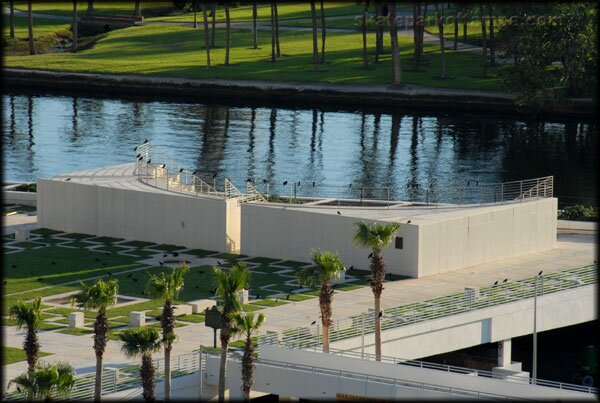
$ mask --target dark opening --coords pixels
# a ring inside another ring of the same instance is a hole
[[[403,237],[396,237],[395,240],[395,248],[398,249],[403,249]]]

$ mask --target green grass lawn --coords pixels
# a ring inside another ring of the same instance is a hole
[[[35,18],[34,21],[34,38],[38,38],[44,36],[55,33],[60,30],[68,30],[70,27],[70,22],[39,18]],[[27,18],[25,17],[20,17],[14,16],[15,39],[27,40],[29,36]],[[9,37],[9,17],[6,15],[2,15],[3,29],[3,37]]]
[[[93,48],[76,53],[51,53],[34,56],[6,56],[4,66],[67,71],[149,75],[190,78],[212,78],[258,80],[320,82],[343,84],[389,84],[391,80],[391,57],[388,52],[381,57],[381,62],[366,69],[362,67],[361,33],[332,33],[328,35],[326,58],[327,64],[316,70],[312,64],[312,41],[310,32],[280,31],[282,57],[274,64],[270,62],[270,32],[259,31],[260,50],[251,50],[251,36],[247,30],[234,30],[232,34],[231,66],[223,66],[224,54],[224,30],[217,30],[217,47],[211,50],[212,69],[207,69],[200,30],[176,26],[153,25],[123,29],[110,32],[105,38],[99,40]],[[423,67],[419,72],[411,71],[412,37],[400,36],[403,82],[443,88],[498,90],[503,87],[495,69],[490,69],[488,77],[482,78],[481,55],[468,52],[446,51],[447,80],[439,79],[439,62],[438,45],[426,45]],[[374,35],[370,35],[367,42],[372,56],[374,48]],[[384,46],[389,53],[389,36],[384,36]]]
[[[128,16],[133,15],[134,9],[134,1],[94,1],[94,13],[99,14]],[[73,6],[72,2],[37,1],[33,3],[32,10],[36,13],[66,16],[72,16]],[[170,11],[172,8],[172,2],[162,1],[143,1],[141,5],[143,13],[143,15],[156,14]],[[87,11],[87,1],[77,1],[78,14],[79,18],[85,15]],[[21,1],[15,1],[15,10],[27,11],[27,2]],[[5,3],[4,7],[9,7]]]
[[[2,346],[2,365],[7,365],[26,360],[26,355],[23,349],[19,348],[10,347]],[[37,356],[42,357],[50,355],[52,354],[50,353],[40,351]]]

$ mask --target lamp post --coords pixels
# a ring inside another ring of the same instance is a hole
[[[537,301],[538,279],[541,278],[543,282],[543,277],[542,275],[543,271],[540,271],[535,278],[534,295],[534,302],[533,325],[533,348],[532,371],[532,383],[535,385],[537,382]]]

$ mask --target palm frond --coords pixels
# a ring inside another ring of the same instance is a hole
[[[248,286],[250,274],[246,264],[235,264],[228,272],[216,267],[213,267],[213,271],[216,288],[215,291],[215,295],[221,297],[223,302],[223,315],[227,316],[233,313],[241,310],[241,305],[238,297],[238,293]]]
[[[116,304],[118,296],[119,285],[116,279],[105,281],[102,279],[98,279],[95,284],[89,285],[83,282],[80,283],[82,290],[77,294],[73,296],[72,301],[83,305],[84,309],[105,309]]]
[[[319,249],[312,249],[311,251],[312,259],[315,265],[297,271],[297,277],[299,284],[313,286],[320,284],[324,280],[328,281],[335,277],[340,271],[344,271],[345,268],[340,259],[339,254],[326,251],[322,251]]]
[[[185,262],[182,261],[180,266],[174,267],[170,273],[162,272],[158,275],[149,274],[150,277],[146,286],[146,292],[151,296],[164,298],[166,300],[171,301],[178,297],[184,286],[184,278],[189,269]]]
[[[143,355],[149,353],[161,351],[161,338],[158,329],[151,327],[139,328],[127,329],[118,335],[123,344],[120,350],[128,357],[134,357]]]
[[[18,329],[28,328],[35,329],[38,327],[41,316],[41,299],[38,295],[32,302],[27,302],[19,301],[14,305],[9,308],[9,315],[16,321],[16,325]]]
[[[391,242],[396,233],[400,231],[400,224],[398,223],[392,222],[384,224],[383,223],[375,222],[368,224],[362,221],[355,223],[356,229],[353,239],[353,243],[358,246],[364,248],[371,249],[375,251],[380,251]]]

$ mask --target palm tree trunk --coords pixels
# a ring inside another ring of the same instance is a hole
[[[381,11],[381,5],[379,2],[375,2],[375,18],[376,24],[375,35],[376,41],[375,46],[375,50],[374,63],[379,63],[379,57],[381,49],[380,48],[380,27],[381,23],[380,19]]]
[[[87,3],[87,11],[86,9],[87,14],[91,14],[95,11],[94,10],[93,0],[88,0]]]
[[[108,324],[105,308],[99,308],[94,325],[94,342],[93,346],[96,358],[96,374],[94,392],[94,401],[100,401],[102,393],[102,382],[103,360],[103,356],[107,342]]]
[[[330,335],[330,326],[328,325],[323,324],[323,353],[329,353]]]
[[[413,40],[414,44],[413,67],[414,71],[418,71],[420,59],[421,52],[420,51],[420,46],[419,42],[420,38],[420,13],[421,7],[419,1],[413,1]]]
[[[276,40],[275,35],[275,19],[274,2],[272,1],[270,2],[271,20],[271,62],[275,64],[275,44]]]
[[[77,0],[73,0],[73,7],[72,28],[73,37],[72,46],[72,50],[74,53],[77,49],[78,44],[77,41],[78,32],[77,27],[78,24],[77,19]]]
[[[482,33],[482,48],[484,59],[484,77],[487,76],[487,33],[484,12],[482,3],[480,1],[479,5],[480,17],[481,21]]]
[[[463,42],[465,42],[465,44],[468,40],[468,10],[467,5],[463,3],[463,13],[464,11],[463,20]]]
[[[317,27],[316,8],[315,5],[315,0],[310,1],[312,29],[313,49],[313,64],[318,65],[319,56],[318,52]]]
[[[153,402],[156,400],[155,395],[155,369],[153,365],[152,360],[151,354],[144,354],[142,357],[142,364],[140,369],[140,373],[142,381],[143,391],[143,396],[146,402]]]
[[[277,0],[275,0],[273,4],[274,4],[274,7],[275,25],[276,55],[277,57],[281,57],[280,45],[279,36],[279,28],[278,11]]]
[[[32,0],[28,0],[28,25],[29,43],[29,47],[30,55],[36,55],[36,51],[34,42],[33,31],[33,26],[32,5]]]
[[[444,32],[444,28],[442,19],[439,10],[437,1],[434,5],[436,13],[436,17],[439,31],[440,43],[440,63],[441,71],[440,78],[445,80],[445,55]]]
[[[210,43],[211,48],[215,48],[215,44],[216,26],[216,12],[217,4],[213,3],[211,7],[212,18],[211,25],[212,23],[211,32],[211,45]]]
[[[203,17],[204,32],[205,40],[205,45],[207,61],[207,67],[209,68],[211,67],[210,58],[210,41],[208,23],[206,8],[206,6],[204,2],[202,2],[201,5]]]
[[[171,393],[171,360],[170,362],[172,346],[168,345],[164,345],[164,350],[165,369],[164,376],[164,401],[170,401]]]
[[[229,66],[229,60],[231,41],[231,33],[230,20],[229,3],[226,1],[224,4],[226,20],[226,45],[225,62],[225,66]]]
[[[227,351],[229,338],[225,329],[221,329],[221,336],[220,334],[221,342],[221,355],[220,359],[219,382],[218,390],[219,398],[219,403],[223,403],[225,401],[226,377],[227,355]]]
[[[243,397],[244,401],[249,402],[251,389],[253,383],[254,363],[254,348],[252,344],[251,336],[248,336],[245,343],[245,347],[244,354],[242,360],[242,365]]]
[[[368,68],[368,64],[367,43],[367,17],[368,5],[368,1],[366,0],[365,3],[363,11],[361,28],[362,32],[363,46],[363,60],[364,68]]]
[[[253,8],[252,12],[253,24],[252,32],[253,38],[253,49],[257,49],[258,48],[257,43],[257,1],[255,0],[253,2]]]
[[[491,67],[495,67],[495,41],[494,18],[493,14],[494,12],[493,8],[493,4],[490,3],[488,6],[488,12],[490,17],[489,24],[489,31],[490,29],[489,35],[490,57],[490,65]]]
[[[194,17],[194,23],[193,27],[196,28],[197,28],[197,0],[193,0],[192,7],[193,7]]]
[[[94,401],[98,402],[101,400],[102,388],[102,382],[103,360],[103,355],[96,352],[96,370],[94,390]]]
[[[14,39],[15,36],[14,31],[14,0],[11,0],[9,4],[10,14],[9,22],[10,28],[10,38],[13,39]]]
[[[135,0],[135,5],[134,16],[138,18],[141,18],[142,14],[141,13],[141,4],[140,0]]]
[[[396,7],[395,2],[389,2],[389,12],[388,21],[389,29],[391,40],[392,62],[393,74],[393,85],[396,86],[400,85],[401,81],[401,70],[399,52],[398,38],[397,34],[396,17]]]
[[[424,29],[427,16],[427,10],[429,3],[425,1],[425,4],[423,12],[423,24],[420,25],[419,30],[419,48],[420,56],[424,56],[424,49],[423,45],[424,41],[424,33],[425,29]]]
[[[325,19],[324,4],[324,0],[320,1],[321,24],[322,41],[321,44],[321,57],[320,64],[324,64],[325,58],[325,53],[326,31],[326,24]]]
[[[458,3],[454,6],[456,7],[454,17],[454,40],[453,49],[457,51],[458,38],[459,26],[459,22],[458,20],[459,16],[459,12]]]

